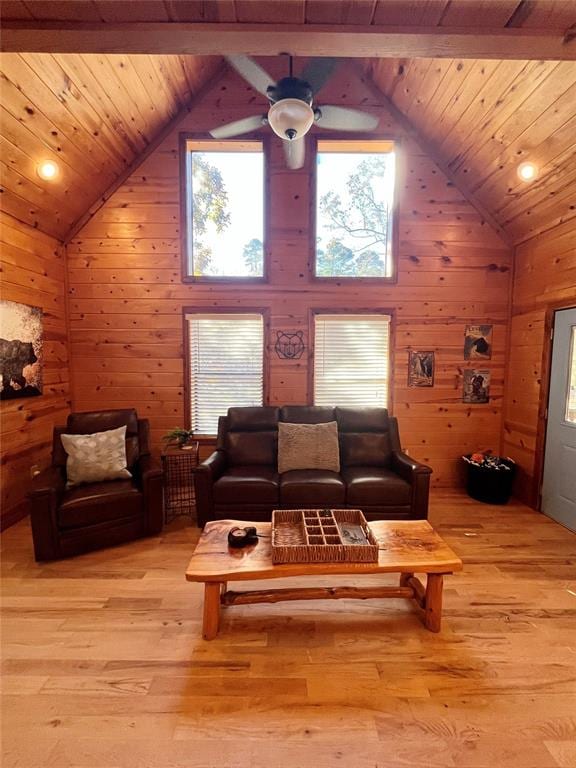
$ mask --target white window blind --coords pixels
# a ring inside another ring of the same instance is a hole
[[[234,406],[259,406],[263,404],[263,347],[264,339],[263,316],[259,314],[191,314],[186,316],[189,330],[189,358],[191,426],[197,434],[213,434],[217,433],[218,417],[226,414],[228,408]]]
[[[388,403],[389,381],[389,357],[390,317],[386,315],[343,315],[316,314],[315,319],[314,377],[314,405],[366,407],[375,406],[386,407]]]

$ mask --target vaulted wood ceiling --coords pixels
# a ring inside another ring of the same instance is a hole
[[[2,208],[17,218],[62,239],[73,225],[137,159],[202,90],[210,87],[223,63],[220,57],[160,55],[4,53],[0,59],[2,102],[0,138],[2,150]],[[401,111],[466,194],[476,200],[516,243],[576,215],[573,192],[576,179],[576,62],[452,59],[379,59],[356,60],[377,88]],[[57,1],[20,0],[2,3],[3,19],[67,20],[104,23],[132,21],[241,22],[332,24],[472,25],[566,29],[576,21],[576,3],[571,0],[413,0],[409,2],[390,0],[293,0],[271,3],[230,0],[187,2],[180,0],[133,2],[91,0]],[[57,183],[42,182],[36,172],[38,161],[56,158],[62,171]],[[515,172],[519,163],[527,159],[536,162],[541,174],[532,185],[519,181]],[[241,81],[248,115],[263,100]]]

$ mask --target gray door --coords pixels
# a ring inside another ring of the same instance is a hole
[[[576,532],[576,309],[560,310],[555,313],[554,332],[549,397],[543,485],[542,494],[542,511],[555,520]]]

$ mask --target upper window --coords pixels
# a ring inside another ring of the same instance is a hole
[[[261,406],[263,402],[264,363],[264,318],[262,314],[220,313],[215,314],[185,314],[188,325],[188,370],[190,390],[189,406],[191,426],[196,433],[209,435],[217,433],[218,417],[225,415],[230,406]]]
[[[215,279],[264,279],[264,191],[265,163],[262,141],[205,141],[185,140],[186,182],[184,221],[184,240],[186,273],[187,277]]]
[[[336,315],[319,313],[314,315],[314,404],[323,406],[388,407],[390,368],[389,362],[390,350],[390,316],[379,314]]]
[[[392,278],[394,273],[393,259],[395,167],[394,143],[390,141],[373,141],[319,140],[317,146],[316,197],[316,248],[315,277],[340,278]]]

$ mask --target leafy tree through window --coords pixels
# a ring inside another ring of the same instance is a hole
[[[319,141],[317,157],[316,248],[316,275],[320,277],[390,277],[392,273],[392,236],[394,203],[395,161],[393,142],[373,141]]]

